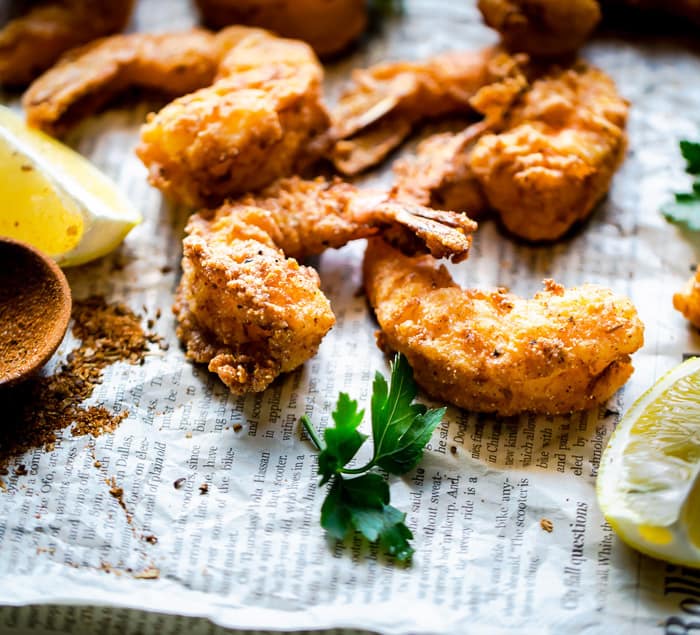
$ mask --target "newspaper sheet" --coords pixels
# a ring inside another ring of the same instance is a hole
[[[503,286],[530,296],[548,276],[566,285],[595,281],[632,297],[646,326],[645,347],[635,355],[635,375],[613,400],[598,409],[569,416],[502,419],[450,408],[419,467],[403,478],[391,478],[392,504],[407,512],[416,550],[411,567],[398,565],[355,536],[342,543],[327,539],[318,522],[324,491],[318,487],[316,455],[300,432],[299,417],[306,413],[318,428],[327,424],[339,391],[346,391],[367,407],[374,373],[387,371],[387,361],[374,343],[375,324],[360,294],[363,243],[327,252],[315,261],[338,321],[314,358],[261,394],[233,397],[215,377],[184,359],[169,311],[178,277],[182,232],[188,211],[170,205],[146,183],[145,170],[133,152],[139,125],[152,104],[135,104],[88,119],[67,140],[115,179],[145,216],[117,253],[67,273],[76,299],[96,292],[148,313],[163,310],[155,329],[171,346],[149,355],[144,365],[114,364],[91,399],[114,412],[128,410],[128,416],[113,433],[94,438],[66,436],[52,451],[38,450],[20,458],[29,474],[4,476],[8,488],[0,493],[0,601],[4,605],[67,605],[2,612],[3,627],[69,627],[86,614],[98,625],[104,614],[86,604],[201,617],[230,628],[285,630],[360,628],[388,634],[489,632],[687,633],[700,631],[700,574],[645,558],[625,547],[606,524],[596,503],[594,485],[602,450],[620,415],[662,372],[680,362],[684,354],[700,352],[700,338],[671,307],[671,294],[682,286],[697,258],[697,243],[663,220],[658,207],[684,179],[678,139],[697,138],[700,127],[700,57],[686,40],[605,35],[585,47],[584,56],[610,73],[631,104],[629,153],[606,199],[580,233],[550,247],[526,246],[504,237],[490,220],[480,226],[470,260],[451,268],[457,280],[464,285]],[[386,19],[354,53],[328,67],[328,95],[331,102],[352,68],[388,59],[419,58],[447,49],[480,47],[495,41],[472,2],[406,0],[403,13]],[[132,28],[137,30],[183,28],[195,23],[193,10],[182,1],[140,0]],[[108,492],[107,477],[123,488],[124,510]],[[371,183],[389,182],[388,167],[367,177]],[[52,365],[75,345],[69,334]],[[158,571],[154,579],[137,579],[129,572]],[[159,624],[157,616],[141,616],[141,627]],[[542,519],[551,521],[551,533],[542,529]]]

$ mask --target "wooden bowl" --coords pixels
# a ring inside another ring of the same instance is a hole
[[[28,244],[8,238],[0,238],[0,388],[12,385],[29,377],[37,371],[50,359],[62,340],[68,327],[72,306],[70,288],[62,271],[49,257]]]

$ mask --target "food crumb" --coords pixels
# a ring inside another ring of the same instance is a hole
[[[199,488],[200,494],[203,495],[207,493],[208,491],[208,484],[206,483],[204,483],[199,486]]]
[[[181,489],[184,485],[186,481],[186,478],[183,477],[176,479],[173,484],[174,489]]]
[[[451,454],[456,455],[457,453],[457,447],[453,445],[453,446],[450,447],[450,450]]]
[[[160,576],[160,572],[158,568],[152,566],[148,567],[141,571],[133,574],[134,579],[158,579]]]
[[[28,474],[26,467],[24,464],[20,464],[15,468],[14,473],[17,476],[23,476]]]
[[[142,539],[146,542],[150,544],[155,544],[158,542],[158,538],[154,535],[151,534],[142,536]]]
[[[192,433],[191,431],[187,431],[185,434],[185,438],[190,439],[192,438]]]
[[[543,530],[549,533],[553,532],[553,524],[551,520],[544,518],[543,517],[540,521],[540,525]]]
[[[240,423],[236,423],[233,427],[234,432],[239,432],[243,427]]]
[[[101,468],[102,465],[100,461],[99,460],[95,460],[93,466],[98,469]]]

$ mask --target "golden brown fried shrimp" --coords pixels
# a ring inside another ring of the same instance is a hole
[[[91,0],[50,0],[35,5],[25,14],[7,23],[0,31],[0,84],[23,85],[27,84],[53,64],[63,52],[99,37],[120,31],[128,22],[133,6],[133,0],[102,0],[98,2]]]
[[[332,115],[331,137],[335,143],[330,155],[337,169],[344,174],[356,174],[380,162],[409,135],[414,125],[424,119],[438,117],[453,113],[475,113],[470,102],[479,89],[485,85],[522,75],[517,60],[493,48],[480,51],[446,53],[422,62],[398,62],[381,64],[370,68],[353,72],[353,84],[342,96]]]
[[[432,257],[406,257],[377,237],[369,241],[364,263],[365,288],[382,331],[379,340],[383,350],[405,353],[413,369],[417,383],[432,397],[471,410],[509,416],[524,412],[559,414],[590,408],[607,400],[624,384],[633,370],[629,356],[643,344],[643,327],[630,300],[602,287],[590,285],[567,289],[551,281],[545,281],[545,289],[528,301],[501,290],[493,292],[459,288],[445,268],[437,267]]]
[[[511,113],[505,131],[498,134],[487,134],[479,139],[470,154],[470,167],[481,185],[490,207],[497,211],[504,226],[515,235],[531,241],[554,240],[562,236],[575,223],[588,217],[596,204],[608,191],[614,173],[624,158],[626,143],[625,125],[629,105],[617,92],[613,81],[603,71],[581,64],[570,69],[555,71],[536,81]]]
[[[470,164],[470,153],[477,140],[489,131],[499,131],[504,127],[507,115],[514,102],[528,86],[524,76],[520,75],[483,86],[472,99],[471,104],[475,111],[483,115],[484,119],[456,134],[444,133],[431,136],[419,144],[416,155],[396,161],[393,167],[396,180],[393,192],[403,200],[413,200],[418,204],[456,211],[464,211],[476,218],[488,210],[488,203]]]
[[[218,29],[234,24],[238,24],[262,27],[283,36],[303,40],[310,44],[319,56],[331,55],[341,51],[360,36],[367,24],[366,3],[362,0],[260,0],[195,0],[206,24],[213,28]]]
[[[335,322],[328,300],[319,289],[319,277],[313,269],[298,264],[298,259],[386,230],[390,232],[398,227],[415,235],[436,255],[451,255],[459,260],[467,256],[475,224],[462,215],[403,205],[374,192],[363,192],[343,182],[308,181],[292,178],[279,181],[256,197],[249,195],[238,201],[227,203],[214,212],[202,212],[191,217],[183,245],[183,273],[174,310],[179,321],[178,335],[185,344],[189,358],[208,365],[234,393],[258,392],[265,389],[280,373],[291,371],[315,354],[322,339]]]
[[[149,181],[172,199],[193,206],[209,206],[218,204],[225,198],[261,188],[278,178],[301,170],[318,157],[322,149],[319,143],[329,124],[321,93],[322,68],[309,46],[299,41],[281,39],[261,30],[232,27],[238,39],[219,64],[217,78],[212,85],[175,100],[148,119],[141,132],[141,141],[135,152],[149,169]],[[240,32],[248,30],[249,34],[239,39]]]
[[[219,60],[219,48],[215,36],[206,31],[195,29],[190,31],[161,34],[135,33],[104,38],[73,50],[62,57],[58,64],[33,82],[23,97],[23,103],[29,124],[55,135],[62,134],[81,119],[98,110],[119,94],[134,86],[153,89],[172,96],[184,94],[211,83],[217,71]]]
[[[601,18],[600,6],[596,0],[479,0],[478,5],[486,24],[499,32],[507,49],[514,52],[524,52],[536,56],[556,57],[575,52],[584,44]]]
[[[700,266],[697,267],[694,275],[688,281],[684,289],[673,296],[673,305],[675,309],[682,313],[685,318],[691,322],[696,328],[700,328]]]

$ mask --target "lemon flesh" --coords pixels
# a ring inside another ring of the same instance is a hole
[[[117,247],[128,233],[141,219],[140,214],[122,194],[114,183],[81,155],[41,132],[28,128],[20,118],[4,107],[0,108],[0,235],[26,241],[52,256],[62,266],[78,265],[104,255]]]
[[[700,567],[700,358],[692,358],[670,371],[636,401],[617,426],[602,457],[597,482],[598,501],[606,519],[624,542],[636,549],[653,557],[691,567]]]

